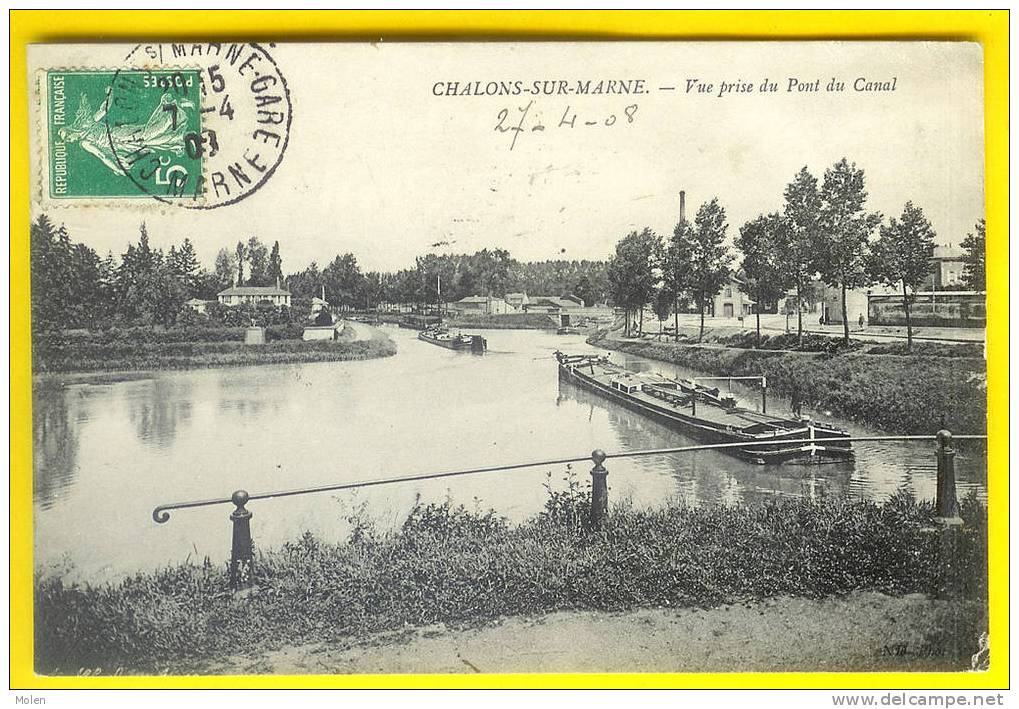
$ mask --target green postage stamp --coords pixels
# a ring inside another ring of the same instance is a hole
[[[48,71],[45,75],[48,142],[49,197],[55,199],[156,197],[166,199],[193,197],[199,193],[202,181],[201,82],[199,71],[186,69],[132,70],[117,71],[97,70]]]

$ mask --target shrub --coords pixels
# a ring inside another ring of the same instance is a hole
[[[448,503],[416,506],[399,530],[381,535],[369,524],[343,543],[327,543],[309,535],[257,556],[258,589],[241,604],[231,598],[226,566],[187,564],[133,576],[113,585],[67,585],[57,578],[35,578],[37,670],[46,673],[73,673],[80,667],[127,668],[130,672],[194,671],[219,655],[236,653],[239,648],[287,643],[328,642],[361,634],[436,623],[469,624],[512,614],[533,614],[564,610],[619,610],[642,607],[710,606],[789,595],[810,598],[836,597],[862,588],[894,594],[931,593],[943,579],[931,506],[900,493],[885,503],[778,498],[755,506],[668,507],[642,510],[613,509],[604,532],[594,534],[580,526],[586,493],[568,482],[566,491],[550,488],[545,512],[516,526],[490,512],[473,511]],[[962,504],[966,524],[953,571],[967,580],[963,593],[978,604],[986,602],[986,515],[973,497]]]
[[[959,358],[984,358],[984,348],[983,343],[974,342],[970,343],[953,343],[914,341],[911,354],[918,356]],[[906,343],[890,343],[870,346],[867,350],[867,354],[880,355],[888,354],[907,355]]]
[[[71,337],[57,336],[33,343],[33,369],[35,373],[58,372],[121,371],[161,369],[182,369],[200,367],[301,362],[359,360],[393,355],[396,351],[395,343],[383,335],[371,340],[346,342],[324,341],[305,342],[291,339],[271,339],[264,345],[248,346],[239,340],[219,340],[199,341],[167,339],[173,335],[152,335],[148,338],[130,339],[118,332],[101,340],[90,337]]]

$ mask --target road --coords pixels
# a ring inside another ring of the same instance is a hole
[[[947,328],[913,327],[914,340],[949,342],[985,342],[986,332],[981,328]],[[876,342],[901,341],[906,340],[906,327],[850,325],[850,338]],[[742,322],[737,318],[705,317],[705,328],[715,330],[720,329],[751,332],[755,330],[755,316],[747,316]],[[786,333],[786,316],[779,314],[765,314],[761,316],[762,334]],[[820,325],[814,317],[812,322],[804,318],[804,333],[843,337],[843,325]],[[699,316],[692,314],[680,314],[679,319],[680,329],[699,328]],[[658,321],[645,315],[645,333],[652,334],[658,332]],[[789,316],[789,332],[796,333],[796,318]],[[670,327],[674,325],[674,320],[671,316],[663,325]]]

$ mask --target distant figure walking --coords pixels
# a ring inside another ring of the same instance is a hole
[[[791,407],[794,414],[797,418],[801,418],[802,404],[799,386],[794,386],[791,396]]]
[[[864,327],[865,323],[865,318],[863,314],[861,313],[858,320],[859,328],[861,329]]]
[[[819,318],[819,325],[822,326],[825,324],[825,317],[823,313],[822,313]]]

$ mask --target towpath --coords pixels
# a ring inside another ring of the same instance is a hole
[[[893,597],[874,592],[858,592],[839,599],[780,598],[748,605],[731,605],[708,609],[647,609],[616,613],[573,611],[534,617],[512,617],[471,629],[450,629],[440,625],[376,635],[351,643],[317,643],[266,650],[260,654],[228,657],[207,668],[210,673],[343,674],[417,673],[652,672],[863,671],[969,670],[980,632],[980,613],[975,604],[937,600],[920,595]]]

